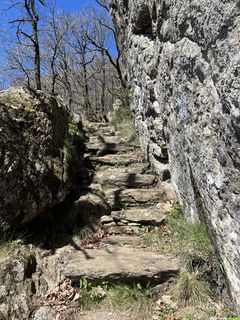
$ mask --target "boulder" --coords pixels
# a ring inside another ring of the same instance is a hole
[[[30,221],[40,213],[49,208],[64,200],[75,185],[76,179],[76,174],[80,165],[83,135],[81,131],[81,124],[75,116],[71,123],[72,116],[67,108],[53,97],[40,92],[24,88],[12,88],[0,93],[0,187],[1,192],[0,197],[0,230],[4,231]]]

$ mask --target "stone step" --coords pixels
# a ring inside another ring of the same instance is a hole
[[[162,206],[160,205],[150,207],[146,208],[130,208],[126,210],[117,211],[113,211],[111,214],[113,221],[134,222],[146,225],[147,224],[152,224],[156,225],[161,223],[166,219],[167,215],[171,210],[171,205],[169,204],[162,204]]]
[[[139,226],[132,226],[128,225],[120,226],[116,225],[114,226],[107,226],[107,231],[109,235],[138,235],[138,237],[141,233],[141,228],[140,230]]]
[[[115,127],[111,125],[108,123],[101,123],[88,122],[84,123],[84,128],[87,132],[91,133],[91,135],[95,133],[99,135],[99,133],[112,133],[114,136],[115,132]]]
[[[156,182],[156,176],[151,174],[141,174],[137,173],[139,169],[140,170],[143,171],[142,170],[141,166],[140,168],[136,167],[134,173],[133,170],[128,170],[125,168],[120,168],[108,169],[97,172],[94,178],[93,182],[99,183],[102,185],[115,187],[116,186],[122,186],[130,188],[139,187],[153,186]]]
[[[144,207],[154,205],[159,203],[168,201],[172,203],[177,201],[175,193],[172,186],[168,183],[169,184],[162,183],[159,187],[147,189],[146,188],[138,189],[129,189],[113,188],[105,190],[105,194],[107,201],[115,211],[126,207],[142,206]]]
[[[91,135],[88,142],[90,144],[102,143],[107,144],[120,144],[124,142],[126,141],[119,136],[104,136],[100,135],[94,136]]]
[[[78,284],[81,278],[85,278],[94,283],[99,283],[103,281],[107,281],[115,283],[123,282],[124,283],[135,283],[139,282],[147,284],[148,283],[162,283],[170,279],[174,275],[178,273],[180,269],[180,261],[172,256],[158,254],[157,252],[149,251],[143,248],[137,248],[113,246],[107,246],[106,248],[98,249],[87,249],[66,255],[60,270],[63,278],[68,278],[77,283]]]
[[[123,153],[130,152],[128,151],[140,150],[140,147],[137,145],[131,144],[127,144],[123,142],[119,144],[110,144],[101,142],[89,143],[90,142],[86,143],[86,147],[89,152],[93,154],[97,154],[99,156],[103,156],[108,154]]]
[[[139,163],[143,162],[144,156],[141,152],[128,152],[130,153],[122,154],[109,154],[101,157],[97,157],[95,156],[89,157],[90,161],[97,164],[102,165],[114,166],[127,165]]]
[[[134,235],[122,234],[118,234],[120,235],[110,235],[106,237],[104,237],[101,241],[101,246],[112,245],[121,246],[127,246],[136,247],[143,246],[142,243],[142,239],[140,236]]]
[[[149,170],[149,166],[147,163],[143,162],[144,163],[138,163],[130,164],[129,166],[123,167],[101,166],[95,169],[96,174],[101,174],[104,172],[108,172],[109,175],[120,175],[118,174],[123,173],[132,174],[130,173],[137,174],[151,174],[152,176],[152,172]]]

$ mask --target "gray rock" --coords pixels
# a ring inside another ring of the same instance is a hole
[[[27,249],[22,248],[8,256],[4,256],[0,258],[0,316],[2,312],[2,315],[7,319],[12,319],[25,320],[29,319],[33,306],[32,296],[35,292],[35,288],[34,283],[32,279],[32,275],[36,269],[36,263],[34,255]]]
[[[156,176],[155,175],[147,174],[139,174],[120,168],[116,168],[114,169],[107,169],[97,173],[94,178],[94,181],[103,185],[112,186],[125,186],[130,188],[137,187],[141,187],[152,186],[154,185],[156,180]]]
[[[15,227],[31,220],[47,208],[51,207],[64,200],[75,184],[75,177],[78,169],[81,152],[75,153],[81,144],[80,129],[79,124],[74,123],[70,123],[71,117],[67,109],[52,97],[41,92],[36,92],[23,88],[12,88],[6,91],[0,92],[0,164],[1,168],[0,173],[0,231],[5,231],[11,227]]]
[[[172,180],[185,213],[189,218],[204,221],[212,232],[230,284],[233,298],[240,310],[240,245],[239,241],[240,233],[240,195],[239,171],[240,165],[240,110],[239,106],[240,96],[240,56],[239,51],[240,25],[240,9],[238,0],[229,1],[209,0],[164,1],[160,0],[111,0],[111,9],[117,30],[124,64],[128,71],[128,81],[132,94],[131,107],[142,148],[157,172],[168,152],[169,156]]]
[[[162,184],[158,188],[154,188],[146,189],[145,188],[139,189],[109,189],[105,191],[106,197],[108,202],[114,210],[121,209],[125,207],[142,206],[150,206],[159,203],[163,201],[172,201],[172,202],[176,201],[176,196],[170,184],[166,183],[167,184]]]
[[[127,235],[121,234],[123,235],[111,235],[103,239],[102,238],[101,244],[108,245],[127,246],[140,246],[142,242],[142,239],[138,236],[131,235]]]
[[[96,153],[98,157],[99,156],[103,156],[110,153],[120,153],[132,151],[139,148],[139,146],[137,145],[130,145],[123,142],[118,144],[114,143],[107,143],[103,141],[94,141],[96,142],[86,144],[87,149],[92,153]]]
[[[100,220],[102,224],[107,224],[113,222],[113,217],[105,215],[106,216],[102,216],[100,219]]]
[[[106,201],[101,195],[89,192],[88,193],[81,195],[79,199],[75,201],[75,206],[76,214],[81,215],[85,217],[92,215],[100,218],[101,216],[109,214],[111,209],[109,205]]]
[[[114,166],[119,165],[127,165],[141,162],[143,156],[141,153],[137,153],[131,152],[133,153],[123,154],[111,154],[100,157],[90,157],[90,160],[97,163],[97,164]]]
[[[57,314],[51,307],[47,306],[42,306],[44,307],[41,307],[37,310],[32,319],[35,320],[55,320],[59,319],[59,316]]]
[[[156,207],[149,207],[147,208],[131,208],[126,210],[116,211],[115,211],[110,214],[114,217],[113,218],[121,220],[124,219],[128,221],[141,223],[146,224],[158,224],[165,220],[166,216],[167,216],[167,212]]]
[[[115,134],[115,130],[114,126],[110,125],[107,123],[100,123],[88,122],[85,118],[84,122],[84,126],[86,129],[91,135],[92,137],[95,133],[97,137],[98,136],[102,134],[102,135],[107,136],[114,136]]]
[[[109,227],[107,231],[108,231],[108,234],[113,235],[121,235],[123,234],[132,235],[136,234],[137,236],[140,232],[140,231],[139,227],[135,226],[131,226],[125,225],[123,226],[119,226]]]
[[[170,256],[166,256],[150,251],[146,252],[145,249],[114,246],[106,248],[108,249],[92,249],[77,253],[71,256],[67,256],[63,268],[63,277],[66,277],[78,282],[83,277],[94,282],[108,281],[115,282],[125,281],[123,283],[143,281],[147,283],[149,281],[156,283],[161,283],[168,280],[172,275],[178,273],[180,268],[180,261],[177,259]]]

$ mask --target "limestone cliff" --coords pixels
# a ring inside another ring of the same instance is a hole
[[[128,80],[132,93],[131,109],[141,142],[142,147],[148,155],[149,160],[158,172],[162,162],[166,162],[166,149],[169,156],[172,180],[186,215],[191,219],[199,219],[207,223],[213,235],[229,281],[233,298],[240,308],[240,226],[240,111],[239,107],[240,95],[240,5],[238,0],[227,1],[211,0],[188,0],[184,1],[174,0],[111,0],[111,11],[117,29],[119,42],[122,48],[123,60],[128,72]]]
[[[71,119],[70,113],[61,103],[57,103],[56,99],[41,92],[37,92],[22,88],[13,88],[0,93],[0,191],[0,231],[5,231],[10,228],[31,220],[44,210],[64,200],[66,196],[74,186],[78,166],[81,159],[81,139],[80,122]]]

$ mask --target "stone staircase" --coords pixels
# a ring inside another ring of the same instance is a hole
[[[151,172],[137,143],[129,142],[121,138],[111,125],[103,124],[87,123],[86,130],[89,134],[89,141],[87,145],[87,153],[85,161],[90,167],[89,175],[80,187],[82,193],[75,204],[79,214],[93,215],[99,227],[92,230],[100,235],[97,241],[83,241],[76,236],[71,239],[67,245],[57,248],[53,255],[42,256],[38,258],[41,266],[40,282],[46,282],[48,290],[54,291],[57,285],[66,279],[71,280],[72,285],[78,285],[81,278],[85,278],[96,284],[106,281],[131,284],[139,282],[143,284],[161,284],[171,279],[173,275],[178,273],[180,269],[180,262],[178,258],[168,255],[160,254],[145,246],[142,239],[142,226],[160,226],[171,209],[171,205],[176,201],[175,194],[169,181],[159,183],[156,176]],[[36,314],[32,319],[41,320]],[[82,314],[80,319],[85,319]],[[103,315],[101,319],[105,319]]]

